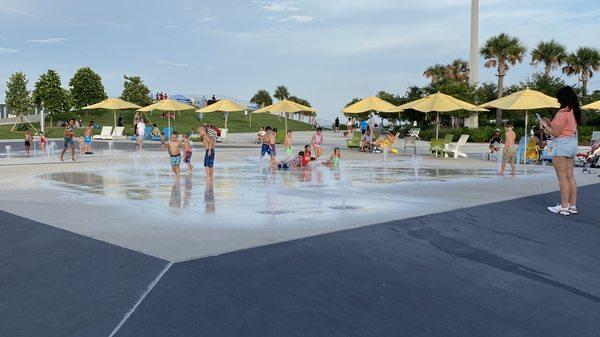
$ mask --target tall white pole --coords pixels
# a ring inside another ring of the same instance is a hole
[[[470,71],[469,76],[469,80],[470,84],[476,84],[478,81],[478,62],[479,58],[478,29],[478,20],[479,4],[479,0],[471,0],[471,14],[470,47],[470,54],[469,67]]]
[[[44,132],[45,134],[45,111],[44,107],[41,107],[40,112],[40,126],[41,132]]]

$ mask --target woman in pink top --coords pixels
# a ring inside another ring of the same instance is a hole
[[[319,158],[322,154],[322,149],[321,145],[323,141],[323,139],[322,128],[318,127],[320,128],[317,128],[317,132],[313,135],[311,143],[315,151],[315,158]]]
[[[578,149],[578,139],[577,126],[580,122],[581,116],[581,111],[577,95],[572,87],[567,86],[562,88],[558,91],[556,96],[560,105],[560,109],[556,114],[552,122],[546,119],[540,124],[546,133],[552,136],[554,144],[552,151],[552,158],[559,184],[561,196],[561,203],[555,206],[548,207],[548,210],[557,214],[566,215],[577,214],[577,209],[576,205],[577,197],[577,185],[573,174],[574,166],[574,158],[576,157]]]

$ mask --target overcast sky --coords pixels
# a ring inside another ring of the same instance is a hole
[[[373,95],[379,90],[402,94],[410,84],[422,85],[428,81],[421,75],[428,65],[448,62],[456,58],[469,59],[470,0],[436,0],[414,1],[386,0],[314,0],[280,1],[203,0],[141,1],[106,0],[101,1],[71,0],[1,0],[0,5],[0,102],[4,98],[5,83],[11,73],[21,70],[27,74],[32,87],[38,76],[49,68],[55,69],[61,74],[64,87],[78,67],[90,66],[101,75],[109,96],[119,96],[122,89],[123,75],[141,75],[152,91],[165,91],[171,94],[216,94],[248,99],[260,88],[272,91],[279,84],[287,85],[292,94],[308,99],[325,118],[332,118],[351,98]],[[556,38],[571,50],[584,45],[600,48],[600,0],[524,0],[518,1],[480,0],[480,44],[490,36],[504,31],[517,36],[531,49],[538,41]],[[506,80],[508,84],[525,80],[533,71],[527,61],[509,72]],[[480,81],[495,81],[494,70],[480,68]],[[589,83],[590,89],[600,89],[600,74]],[[576,78],[569,77],[567,83],[576,84]]]

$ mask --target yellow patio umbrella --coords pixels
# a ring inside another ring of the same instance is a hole
[[[389,112],[387,113],[396,112],[400,112],[403,110],[390,103],[375,96],[371,96],[363,99],[342,109],[343,114],[357,114],[369,112]]]
[[[439,93],[432,94],[417,100],[409,102],[397,107],[403,110],[411,109],[423,112],[436,112],[436,138],[439,137],[440,113],[460,110],[475,111],[486,111],[488,110],[455,98],[449,95],[437,92]]]
[[[519,91],[512,94],[486,103],[480,105],[480,107],[491,108],[496,108],[504,110],[525,110],[525,137],[527,137],[528,123],[528,110],[546,108],[559,108],[560,106],[557,99],[534,90],[526,89],[525,90]],[[528,141],[525,142],[524,161],[526,160],[527,146]]]
[[[191,111],[198,109],[194,106],[190,105],[174,100],[170,99],[164,99],[166,100],[161,100],[155,103],[139,109],[136,111],[145,112],[157,111],[168,112]],[[168,127],[170,130],[170,115],[168,118]]]
[[[240,112],[248,110],[248,108],[237,104],[231,101],[226,99],[222,99],[212,104],[200,109],[196,110],[196,112],[203,113],[221,112],[226,114],[225,117],[225,122],[224,127],[227,128],[228,113],[233,112]]]
[[[263,108],[254,111],[253,113],[285,113],[285,131],[287,134],[287,122],[289,113],[316,113],[316,109],[296,103],[285,98],[284,100]]]
[[[581,108],[583,109],[590,110],[600,110],[600,101],[597,101],[592,103],[582,106]]]
[[[119,98],[110,98],[104,101],[88,106],[84,107],[83,109],[88,110],[103,109],[108,110],[112,110],[114,114],[114,127],[116,127],[117,123],[116,110],[131,110],[138,109],[141,107],[133,103],[128,102]]]

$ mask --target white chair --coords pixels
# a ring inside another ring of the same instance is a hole
[[[445,148],[445,157],[448,157],[448,153],[452,153],[454,158],[458,158],[459,156],[461,157],[468,158],[467,154],[461,151],[461,150],[466,144],[469,137],[469,135],[461,135],[457,143],[451,143],[446,145]]]
[[[217,142],[222,142],[227,143],[227,137],[228,129],[223,128],[222,130],[221,128],[221,135],[218,137]]]
[[[404,147],[403,152],[406,153],[406,149],[411,146],[416,154],[416,138],[414,137],[409,136],[403,138],[404,142]]]
[[[420,132],[420,128],[412,128],[414,129],[410,129],[409,132],[408,136],[411,137],[415,138],[420,140],[419,134]]]
[[[590,140],[592,145],[594,145],[596,142],[600,141],[600,131],[593,131],[592,133],[591,140]]]
[[[117,126],[114,130],[111,139],[114,140],[122,140],[127,138],[123,135],[124,129],[124,127],[122,127]]]
[[[93,139],[107,140],[112,139],[112,136],[111,135],[113,127],[111,126],[103,126],[99,135],[95,135],[94,134]]]

